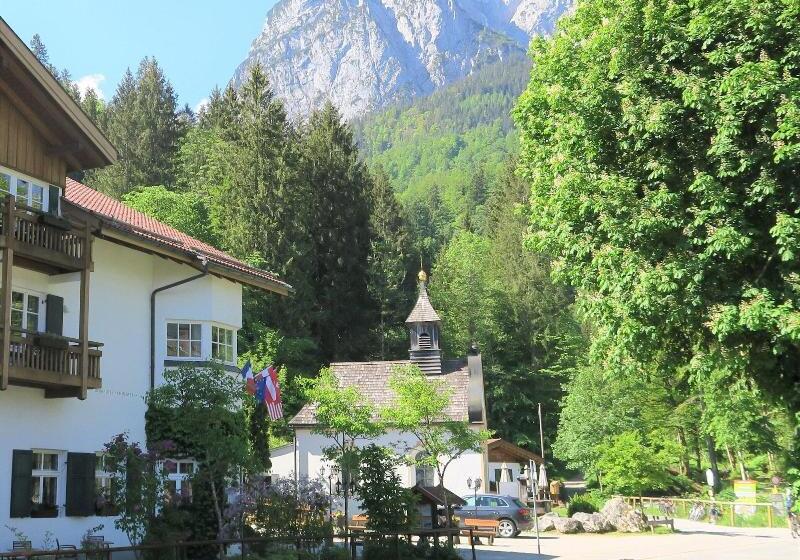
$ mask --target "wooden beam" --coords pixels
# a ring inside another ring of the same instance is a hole
[[[79,336],[81,348],[81,386],[79,398],[84,401],[87,397],[88,387],[89,355],[89,334],[88,330],[89,316],[89,292],[92,243],[91,227],[87,221],[84,231],[86,235],[84,241],[85,245],[84,250],[84,266],[80,274],[81,283],[80,292],[80,301]]]
[[[0,80],[0,90],[7,96],[14,106],[43,136],[50,144],[57,144],[65,139],[43,120],[31,107],[30,101],[23,100],[13,88],[9,84],[6,80]]]
[[[3,261],[2,266],[2,346],[0,350],[0,359],[2,363],[0,367],[0,390],[6,390],[9,382],[10,358],[11,324],[12,282],[14,251],[15,204],[13,196],[7,195],[5,199],[5,211],[3,215],[3,232],[6,241],[2,250]]]

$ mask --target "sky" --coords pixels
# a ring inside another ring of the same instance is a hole
[[[224,87],[247,54],[251,43],[261,30],[267,13],[278,0],[0,0],[0,14],[27,45],[35,33],[39,33],[47,47],[51,63],[60,69],[67,68],[82,88],[93,87],[105,100],[110,100],[120,79],[129,66],[134,73],[139,62],[144,56],[155,56],[177,93],[179,104],[197,108],[206,98],[215,85]]]

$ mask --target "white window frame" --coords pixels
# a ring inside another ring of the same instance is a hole
[[[235,364],[237,359],[237,329],[232,327],[212,322],[210,330],[211,335],[210,338],[211,358],[222,362],[226,364]],[[215,330],[219,333],[220,331],[225,332],[229,332],[231,335],[231,340],[229,345],[224,342],[215,341]],[[221,359],[215,355],[215,348],[220,346],[230,349],[230,359]]]
[[[24,200],[18,201],[25,205],[36,209],[42,212],[49,212],[49,202],[50,186],[54,186],[45,181],[17,172],[5,167],[0,166],[0,176],[6,176],[9,182],[8,191],[0,188],[0,196],[3,196],[7,192],[17,197],[18,182],[24,182],[28,185],[28,190]],[[34,204],[34,192],[41,192],[41,206]],[[62,188],[56,186],[60,193]]]
[[[38,479],[39,492],[40,500],[43,495],[45,477],[55,479],[55,498],[56,517],[61,517],[61,507],[59,503],[63,485],[62,470],[64,452],[50,449],[32,449],[34,463],[31,474],[32,484]],[[56,469],[44,469],[41,462],[37,464],[37,455],[56,455]],[[33,501],[33,497],[31,494],[31,500]],[[41,518],[51,518],[49,516]],[[40,504],[42,502],[34,502]]]
[[[173,495],[167,497],[176,498],[185,498],[191,501],[192,497],[191,478],[197,471],[198,463],[194,459],[188,458],[182,459],[166,459],[161,463],[161,468],[165,470],[168,462],[175,463],[175,473],[166,473],[166,482],[175,482],[175,491]],[[190,472],[181,472],[181,468],[186,465],[190,465]],[[182,492],[184,485],[187,489],[188,496],[183,496]],[[171,494],[171,489],[166,491]]]
[[[196,361],[202,359],[203,355],[203,337],[204,326],[202,322],[186,320],[170,320],[166,322],[165,339],[165,354],[167,359],[174,360]],[[190,330],[188,342],[189,342],[189,355],[180,355],[180,329],[181,325],[189,325]],[[191,335],[192,326],[199,326],[200,339],[194,339]],[[199,352],[196,356],[192,354],[191,346],[193,342],[199,342]],[[171,324],[177,325],[177,331],[176,338],[171,338],[169,332]],[[170,354],[170,342],[176,341],[176,354]]]
[[[21,327],[25,330],[27,330],[28,317],[30,313],[28,309],[28,303],[31,297],[38,299],[37,323],[35,331],[40,332],[44,331],[45,327],[45,316],[44,303],[45,305],[43,294],[33,291],[12,286],[12,314],[19,309],[13,308],[13,298],[14,294],[23,294],[22,317]]]

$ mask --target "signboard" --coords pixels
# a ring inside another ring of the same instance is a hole
[[[745,481],[737,480],[734,483],[734,492],[736,496],[736,500],[737,504],[735,508],[736,513],[743,515],[753,515],[756,509],[754,505],[756,503],[757,491],[757,482],[752,480]]]

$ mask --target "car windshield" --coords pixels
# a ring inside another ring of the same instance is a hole
[[[516,506],[523,508],[528,507],[520,500],[515,498],[513,501]]]

